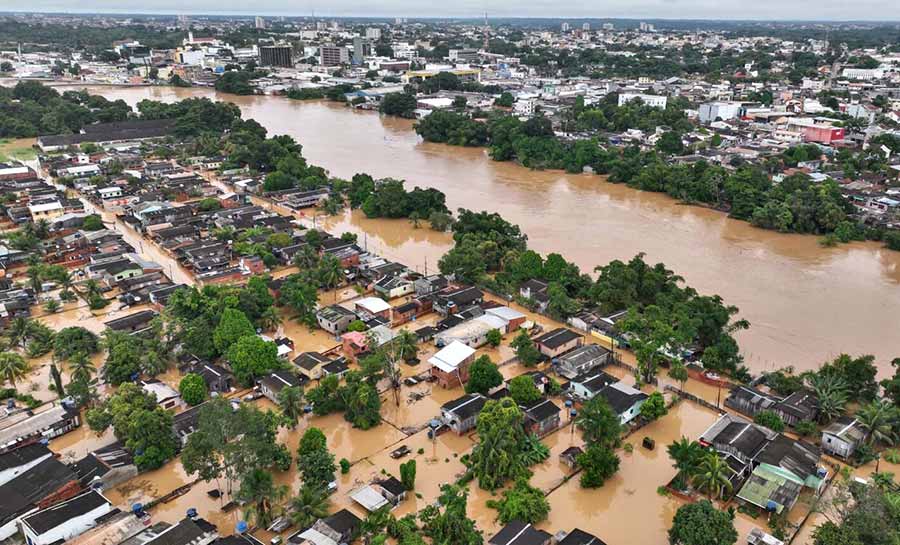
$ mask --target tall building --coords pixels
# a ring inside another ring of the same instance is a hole
[[[381,28],[372,27],[366,29],[365,34],[365,38],[376,41],[381,39]]]
[[[586,22],[582,24],[582,30],[585,31],[590,31],[591,27],[590,23]]]
[[[358,36],[353,38],[353,43],[352,64],[359,65],[363,64],[365,57],[372,55],[373,47],[372,43],[369,39]]]
[[[292,56],[293,51],[291,46],[287,45],[275,45],[273,46],[263,46],[259,48],[260,54],[260,64],[263,66],[273,66],[290,68],[294,66]]]
[[[561,30],[562,32],[566,32],[570,31],[571,27],[571,25],[567,22],[563,22],[561,25]]]
[[[338,66],[346,64],[350,61],[349,50],[345,47],[330,45],[322,45],[320,48],[320,64],[323,66]]]
[[[264,18],[256,15],[255,20],[255,28],[258,29],[265,29],[266,27],[266,22]]]

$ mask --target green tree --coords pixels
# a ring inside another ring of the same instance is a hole
[[[576,425],[581,429],[585,442],[589,444],[595,444],[609,448],[616,448],[620,444],[622,429],[619,418],[602,396],[595,396],[584,404],[576,419]]]
[[[393,115],[413,119],[415,116],[415,111],[417,104],[415,96],[407,93],[386,93],[382,99],[380,106],[380,111],[387,115]]]
[[[309,528],[318,520],[327,517],[329,514],[330,501],[325,491],[312,486],[304,485],[300,489],[297,495],[290,500],[289,516],[293,524],[300,528]]]
[[[83,327],[75,326],[69,326],[57,332],[54,338],[54,350],[56,357],[63,361],[71,359],[75,354],[80,353],[88,355],[96,354],[100,349],[98,336]]]
[[[763,410],[756,414],[754,418],[754,422],[770,429],[776,432],[781,432],[784,430],[785,426],[784,422],[778,414],[769,410]]]
[[[0,375],[4,383],[9,383],[12,388],[16,390],[16,382],[26,377],[30,371],[30,367],[27,361],[19,354],[12,352],[0,352]]]
[[[277,348],[274,342],[266,341],[254,334],[240,338],[229,347],[227,357],[235,376],[240,383],[246,386],[252,385],[256,379],[264,374],[282,367],[277,355]]]
[[[668,410],[663,395],[659,392],[653,392],[641,406],[640,411],[640,415],[645,419],[649,421],[655,420],[667,414]]]
[[[682,363],[673,363],[670,368],[668,374],[670,378],[679,382],[682,390],[689,377],[687,369]]]
[[[420,512],[419,517],[423,524],[423,532],[434,544],[459,545],[482,545],[483,538],[474,520],[467,515],[467,505],[468,491],[456,485],[441,485],[441,493],[436,503],[428,505]]]
[[[208,391],[207,385],[203,377],[195,373],[187,373],[181,380],[179,384],[179,392],[183,400],[190,405],[197,405],[201,403],[206,399]]]
[[[316,327],[316,322],[315,313],[317,308],[318,300],[318,295],[316,285],[306,276],[302,274],[290,275],[283,284],[280,293],[280,301],[295,311],[298,320],[310,327]]]
[[[470,367],[469,372],[469,379],[465,386],[466,393],[479,393],[485,395],[492,389],[503,383],[503,377],[498,368],[490,359],[488,355],[482,355],[475,360]]]
[[[70,377],[71,376],[73,380],[81,380],[89,383],[96,373],[96,368],[91,360],[85,352],[75,352],[72,356],[69,362]]]
[[[726,492],[730,492],[732,488],[732,484],[730,478],[734,471],[715,451],[707,451],[697,464],[697,469],[693,479],[694,485],[698,490],[703,491],[712,499],[717,499],[722,497]]]
[[[732,545],[737,541],[738,535],[734,525],[734,515],[729,511],[718,510],[709,501],[703,500],[702,501],[681,506],[677,511],[668,534],[670,545]]]
[[[675,479],[676,486],[680,489],[684,489],[689,481],[693,478],[702,459],[705,453],[705,449],[700,444],[695,441],[691,441],[684,437],[679,440],[674,442],[667,447],[667,453],[673,462],[673,466],[678,472]]]
[[[346,377],[346,383],[339,395],[343,398],[345,409],[344,416],[346,420],[352,423],[354,427],[365,430],[377,426],[381,421],[381,400],[378,392],[373,385],[356,372],[351,371]]]
[[[521,375],[510,380],[508,384],[509,394],[515,402],[521,406],[529,407],[542,399],[542,392],[535,386],[533,378],[529,375]]]
[[[541,355],[528,335],[526,331],[522,330],[513,340],[509,345],[515,349],[517,357],[522,364],[526,366],[534,366],[539,360]]]
[[[217,326],[213,332],[213,341],[217,350],[222,354],[227,353],[232,344],[236,343],[241,338],[255,335],[256,331],[252,323],[242,311],[232,308],[226,308],[222,313]]]
[[[307,429],[299,442],[297,464],[303,478],[304,485],[320,491],[325,491],[329,483],[333,481],[336,468],[333,455],[328,451],[325,436],[318,428],[312,427]]]
[[[547,518],[550,510],[550,505],[542,491],[529,485],[527,478],[518,478],[513,487],[504,491],[501,500],[491,500],[487,502],[488,507],[498,510],[498,519],[503,525],[515,520],[533,524],[539,523]]]
[[[481,488],[487,490],[495,490],[508,480],[518,478],[529,474],[523,458],[523,449],[525,445],[525,437],[523,425],[524,417],[520,409],[510,397],[499,400],[488,400],[479,415],[477,429],[479,442],[475,446],[470,456],[470,467]]]
[[[614,451],[605,446],[597,445],[589,445],[585,451],[577,457],[577,462],[582,471],[580,479],[580,485],[584,488],[594,488],[601,487],[605,482],[609,478],[618,471],[620,460]]]
[[[248,503],[244,510],[249,517],[257,526],[264,527],[268,526],[275,517],[276,503],[287,494],[287,486],[276,486],[271,473],[261,469],[255,469],[246,475],[241,481],[240,489],[237,494],[238,499]]]
[[[139,339],[126,333],[107,330],[104,334],[104,344],[107,350],[107,357],[101,371],[105,381],[113,385],[118,385],[131,380],[135,376],[140,374],[142,353]]]
[[[886,400],[878,400],[865,405],[857,412],[856,416],[861,426],[866,432],[865,444],[870,445],[877,443],[889,446],[895,444],[897,436],[894,429],[900,419],[900,411]]]
[[[399,465],[399,470],[400,468],[401,482],[405,490],[410,491],[414,490],[416,477],[416,460],[413,459]]]
[[[155,396],[143,391],[137,384],[125,383],[100,406],[90,409],[86,413],[86,420],[93,431],[100,433],[112,426],[116,436],[134,456],[135,463],[141,471],[159,468],[176,454],[178,443],[173,431],[173,418],[171,413],[158,406]]]
[[[514,98],[512,94],[508,92],[503,92],[499,97],[495,99],[494,104],[501,107],[510,108],[512,107],[514,102]]]
[[[291,429],[295,429],[297,424],[303,413],[303,391],[301,387],[297,386],[286,386],[277,394],[277,400],[279,408],[286,421],[289,422]]]

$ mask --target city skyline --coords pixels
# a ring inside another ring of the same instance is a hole
[[[787,3],[764,0],[749,5],[735,0],[720,2],[709,0],[645,0],[637,3],[620,0],[605,3],[602,7],[587,8],[580,2],[531,1],[524,5],[507,0],[488,2],[481,0],[462,0],[451,7],[404,0],[392,0],[375,5],[359,0],[343,0],[338,2],[310,1],[301,4],[278,0],[259,0],[252,11],[246,9],[246,4],[232,0],[195,0],[187,10],[184,3],[173,0],[151,0],[132,6],[111,0],[87,0],[74,5],[68,0],[36,0],[28,4],[25,10],[21,4],[1,0],[0,11],[86,14],[91,13],[126,14],[306,16],[314,13],[323,17],[377,17],[476,18],[487,12],[491,18],[536,18],[637,19],[771,21],[895,22],[900,19],[900,6],[886,0],[868,0],[852,3],[834,1],[818,2],[807,0]]]

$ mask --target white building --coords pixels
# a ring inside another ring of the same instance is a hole
[[[884,77],[884,70],[880,68],[871,69],[851,68],[845,68],[842,73],[842,77],[850,79],[868,81],[866,80],[880,79]]]
[[[618,97],[618,106],[622,106],[635,99],[640,99],[645,104],[652,107],[665,108],[667,104],[667,96],[653,95],[638,93],[620,93]]]
[[[717,120],[725,120],[734,119],[740,117],[742,110],[742,105],[738,102],[710,102],[701,104],[699,110],[699,119],[702,124],[707,124]]]
[[[96,526],[98,519],[112,510],[112,505],[100,492],[93,490],[88,492],[41,510],[22,518],[19,522],[20,531],[29,545],[47,545],[65,542]]]
[[[376,41],[381,39],[381,29],[373,27],[371,28],[367,28],[365,32],[365,38]]]
[[[532,99],[523,99],[519,100],[514,103],[514,111],[517,115],[524,116],[530,116],[534,115],[535,109],[537,103],[536,99],[530,98]]]

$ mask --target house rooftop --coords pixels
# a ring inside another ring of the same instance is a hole
[[[99,491],[92,490],[88,492],[39,511],[22,519],[22,524],[30,527],[36,534],[40,535],[61,525],[74,518],[85,515],[104,505],[112,505]]]
[[[555,349],[583,336],[566,328],[557,328],[540,336],[534,340],[536,343],[545,346],[550,349]]]
[[[448,373],[455,372],[464,361],[475,353],[476,350],[458,341],[453,341],[446,347],[442,349],[431,357],[428,362],[442,371]]]
[[[589,533],[577,528],[575,528],[565,536],[562,540],[558,542],[558,545],[607,545],[601,539]]]
[[[452,413],[457,416],[462,420],[465,420],[472,416],[479,413],[484,406],[487,400],[483,395],[476,393],[467,394],[444,404],[441,408],[442,412]]]
[[[542,545],[550,540],[552,536],[545,531],[534,528],[531,524],[516,520],[513,520],[508,524],[489,540],[489,545]]]
[[[541,400],[529,407],[525,407],[523,411],[527,417],[537,422],[541,422],[558,415],[561,409],[551,400],[547,399],[545,400]]]

